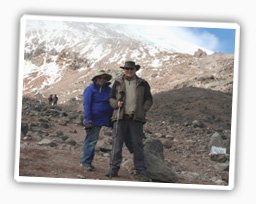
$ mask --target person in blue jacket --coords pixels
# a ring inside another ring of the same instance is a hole
[[[82,166],[88,171],[92,171],[94,168],[92,164],[95,152],[95,147],[98,140],[101,127],[104,126],[110,127],[111,123],[111,117],[113,112],[113,108],[109,105],[109,97],[111,90],[110,85],[110,81],[112,77],[111,75],[102,70],[101,69],[92,79],[93,82],[84,90],[83,96],[84,116],[84,124],[86,132],[86,135],[83,146],[83,153],[81,161]]]

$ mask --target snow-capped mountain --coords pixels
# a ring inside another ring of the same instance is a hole
[[[154,60],[156,53],[162,52],[156,47],[152,47],[152,45],[147,45],[142,42],[121,33],[119,29],[119,33],[108,24],[103,24],[60,22],[52,22],[48,23],[44,22],[33,21],[28,23],[25,38],[24,57],[25,61],[24,68],[24,74],[25,80],[28,79],[30,83],[24,87],[24,91],[33,87],[37,90],[43,89],[47,84],[49,85],[60,80],[63,73],[66,69],[79,70],[94,68],[95,67],[104,69],[107,67],[117,66],[123,64],[125,60],[129,59],[145,61],[147,59],[148,64],[151,60],[153,66],[156,64]],[[43,74],[45,79],[41,87],[28,86],[38,78],[42,78]]]
[[[180,67],[186,66],[200,69],[202,63],[194,59],[193,55],[199,48],[199,56],[203,55],[212,54],[213,52],[192,44],[173,37],[173,41],[167,41],[165,42],[151,38],[148,34],[143,36],[143,32],[137,27],[130,29],[126,26],[122,25],[98,23],[93,23],[48,21],[27,21],[24,46],[24,61],[23,74],[24,78],[23,89],[24,94],[45,94],[56,92],[66,97],[62,102],[81,94],[85,86],[89,83],[96,69],[100,69],[109,70],[115,77],[121,70],[119,67],[123,65],[126,60],[132,60],[141,65],[138,75],[142,74],[147,79],[159,85],[163,78],[177,80]],[[155,87],[153,91],[163,90],[160,87]],[[172,71],[177,70],[174,78]],[[167,83],[169,88],[175,85],[170,86],[171,81]],[[185,81],[186,70],[183,77]],[[167,86],[165,81],[163,86]]]

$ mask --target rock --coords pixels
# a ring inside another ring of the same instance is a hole
[[[110,153],[103,153],[103,157],[110,157]]]
[[[153,154],[160,158],[162,160],[164,159],[163,150],[163,146],[160,140],[158,139],[153,139],[149,138],[145,140],[144,145],[144,150],[145,154]]]
[[[96,151],[101,151],[105,153],[110,152],[112,149],[112,139],[109,137],[104,137],[104,138],[99,140],[97,143],[96,148],[95,146]]]
[[[39,126],[43,128],[47,128],[46,129],[50,127],[49,123],[47,122],[40,122]]]
[[[203,57],[207,56],[207,53],[201,49],[198,49],[196,52],[195,51],[193,56],[196,57],[200,57],[198,58]]]
[[[174,170],[168,162],[164,160],[163,150],[163,146],[160,140],[148,138],[145,142],[144,147],[145,164],[146,166],[149,177],[154,181],[163,182],[169,182],[174,183],[172,182],[177,182],[178,179]]]
[[[227,183],[223,180],[219,178],[215,177],[211,177],[213,178],[209,179],[217,185],[226,185]]]
[[[41,117],[41,119],[40,117],[38,121],[44,123],[48,123],[49,122],[49,118],[47,117]]]
[[[28,123],[23,123],[22,121],[21,126],[21,137],[27,136],[26,135],[29,129]]]
[[[200,175],[196,172],[182,171],[181,174],[182,177],[186,179],[185,180],[189,183],[194,183],[194,182],[199,176]]]
[[[80,123],[80,117],[78,113],[74,112],[70,112],[68,115],[68,117],[70,120],[77,119],[78,119]]]
[[[163,138],[162,143],[165,148],[171,148],[172,147],[174,142],[173,139],[169,138],[168,139],[164,139]]]
[[[67,140],[69,137],[67,135],[63,135],[58,137],[60,138],[64,141],[68,141]]]
[[[41,141],[42,140],[42,136],[40,132],[36,132],[28,131],[27,136],[28,137],[32,138],[32,140],[37,141]]]
[[[112,128],[106,127],[102,127],[99,135],[100,138],[108,137],[112,137]]]
[[[221,172],[221,179],[227,183],[229,182],[229,175],[228,171],[223,171],[225,172]]]
[[[63,126],[67,126],[68,122],[69,124],[69,119],[67,118],[65,118],[60,120],[59,119],[58,124]]]
[[[223,163],[224,161],[225,163],[228,159],[229,161],[229,154],[228,155],[227,152],[229,153],[230,150],[230,140],[228,139],[223,140],[223,137],[217,132],[215,132],[211,137],[210,141],[208,145],[208,147],[210,150],[210,156],[211,160]],[[228,147],[228,151],[227,149]]]
[[[127,168],[127,171],[131,174],[135,173],[134,172],[133,160],[132,159],[128,159],[122,163],[122,165],[126,170]]]
[[[71,145],[74,146],[78,143],[73,139],[69,138],[65,140],[66,143]]]
[[[200,121],[196,120],[195,120],[193,122],[192,120],[192,125],[195,129],[197,127],[202,128],[206,126]]]
[[[30,126],[30,130],[34,132],[40,131],[41,129],[41,128],[38,123],[31,123]]]
[[[155,136],[159,138],[163,136],[162,135],[161,133],[154,133]]]
[[[57,146],[57,144],[51,140],[45,138],[43,139],[39,142],[36,144],[41,145],[46,145],[47,147],[47,145],[52,147]]]
[[[212,146],[220,147],[224,147],[223,141],[221,135],[217,132],[215,132],[211,137],[208,147],[209,147],[209,150],[211,150]]]
[[[57,137],[60,137],[64,135],[63,131],[59,130],[57,130],[56,133]]]
[[[226,154],[210,154],[210,156],[211,160],[216,161],[222,163],[226,162],[229,158],[230,157]]]
[[[222,139],[221,135],[217,132],[215,132],[211,137],[210,144],[209,142],[209,147],[214,146],[218,147],[222,147],[223,146],[222,143]]]
[[[229,162],[224,162],[226,163],[216,163],[218,164],[214,165],[214,168],[218,171],[228,171],[229,169]]]
[[[76,177],[80,179],[85,179],[87,178],[83,175],[79,174],[78,173]]]

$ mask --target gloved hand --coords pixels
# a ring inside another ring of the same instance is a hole
[[[92,128],[93,126],[93,125],[92,121],[88,121],[87,125],[85,125],[85,129],[87,130]]]

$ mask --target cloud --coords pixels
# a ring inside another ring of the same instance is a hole
[[[166,49],[171,48],[175,49],[178,51],[182,51],[192,53],[199,48],[203,49],[210,53],[215,51],[220,48],[220,42],[218,38],[213,34],[207,31],[207,29],[201,28],[193,28],[173,26],[168,26],[146,25],[126,25],[124,24],[117,27],[127,35],[131,35],[134,37],[139,38],[144,41],[153,43],[161,47]]]
[[[184,40],[186,40],[192,43],[210,50],[214,51],[219,50],[220,46],[220,42],[219,38],[215,35],[209,32],[205,29],[201,28],[200,29],[196,28],[181,28],[180,30],[180,34]]]
[[[110,24],[111,28],[124,34],[130,36],[132,36],[138,39],[153,45],[156,45],[161,48],[175,50],[179,52],[184,52],[193,54],[199,47],[209,53],[216,51],[221,50],[221,45],[220,41],[217,36],[207,30],[207,28],[196,28],[176,26],[164,25],[152,25],[130,24]],[[67,25],[60,21],[39,21],[33,20],[28,23],[28,28],[41,28],[54,29],[52,30],[63,28]]]

